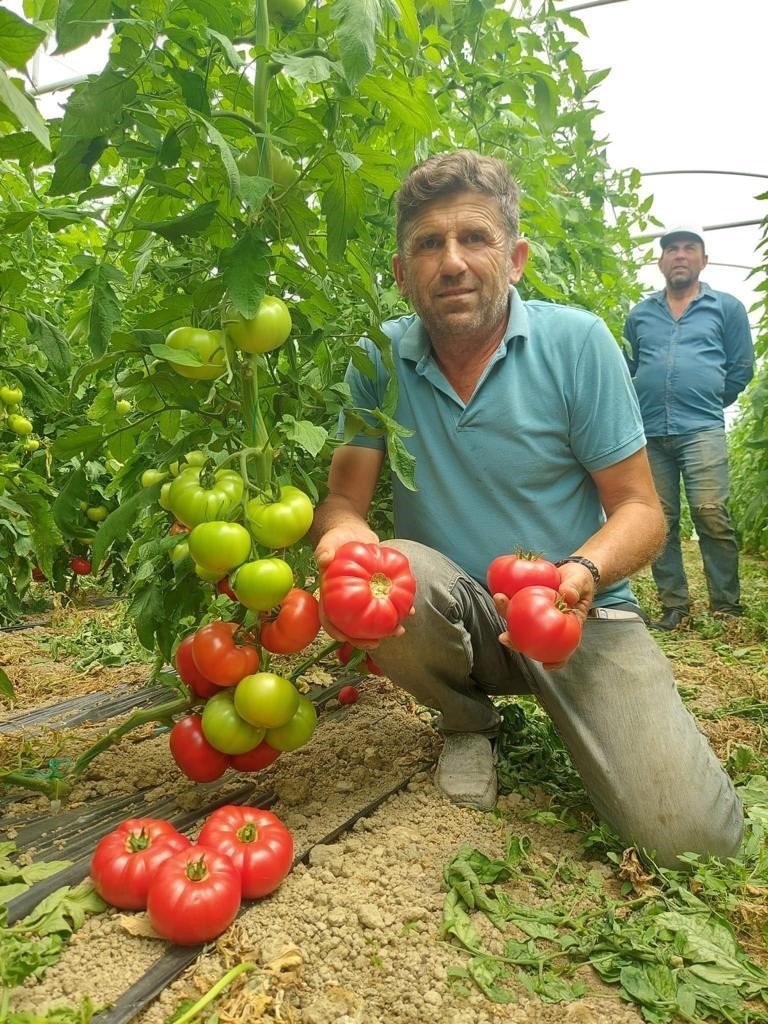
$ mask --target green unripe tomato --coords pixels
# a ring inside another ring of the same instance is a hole
[[[246,516],[252,533],[257,542],[265,547],[275,549],[288,547],[295,543],[305,535],[311,526],[313,518],[313,506],[308,496],[296,487],[287,485],[280,487],[278,500],[270,503],[262,496],[250,500],[246,506]]]
[[[108,517],[109,512],[106,506],[102,505],[87,507],[86,511],[86,515],[89,520],[93,522],[101,522]]]
[[[304,10],[307,5],[306,0],[268,0],[268,11],[270,19],[279,24],[292,21]]]
[[[287,306],[280,297],[264,295],[255,317],[248,319],[233,311],[229,311],[225,314],[224,325],[227,335],[237,347],[244,351],[252,353],[266,353],[279,347],[288,339],[292,325],[291,317]]]
[[[175,564],[185,558],[189,555],[189,545],[187,541],[181,541],[168,551],[171,562]]]
[[[197,564],[195,566],[195,574],[203,581],[209,583],[217,583],[227,573],[219,571],[211,571]]]
[[[12,414],[8,416],[7,423],[10,430],[14,433],[21,436],[25,436],[29,434],[33,431],[33,425],[31,421],[25,417],[18,414]]]
[[[170,481],[162,485],[159,495],[158,500],[160,507],[167,511],[170,511],[170,503],[169,505],[170,495],[171,483]]]
[[[141,476],[140,480],[142,487],[148,487],[166,479],[169,476],[167,472],[151,468],[144,471]]]
[[[269,152],[271,168],[271,178],[274,183],[284,189],[288,188],[298,180],[299,172],[291,159],[283,154],[277,147],[269,142]],[[269,178],[270,174],[262,158],[262,151],[260,145],[256,145],[251,148],[238,159],[237,164],[240,173],[247,176]]]
[[[18,387],[11,387],[7,385],[0,387],[0,402],[7,406],[16,406],[23,400],[23,390]]]
[[[285,725],[266,730],[265,738],[268,745],[281,752],[292,751],[305,744],[311,738],[317,723],[317,713],[314,705],[305,695],[299,695],[299,703],[296,713]]]
[[[127,415],[132,410],[132,406],[131,402],[125,399],[120,399],[116,401],[115,412],[122,417]]]
[[[268,611],[278,605],[292,588],[294,580],[292,568],[283,560],[278,558],[266,558],[248,562],[240,567],[235,575],[232,587],[239,601],[247,608],[254,611]]]
[[[255,747],[263,740],[265,731],[246,722],[238,713],[234,705],[234,695],[230,690],[212,695],[203,709],[201,725],[203,734],[211,746],[223,753],[232,755],[245,753]]]
[[[25,441],[24,446],[25,450],[32,452],[37,451],[40,447],[41,442],[35,438],[29,438]]]
[[[244,719],[253,725],[267,729],[285,725],[295,714],[299,705],[299,693],[290,680],[270,672],[258,672],[242,679],[235,688],[234,697],[235,708]]]
[[[168,360],[175,371],[186,378],[196,380],[212,380],[221,375],[226,369],[224,345],[225,341],[223,332],[219,330],[210,331],[189,326],[177,328],[170,332],[166,339],[166,345],[170,348],[194,354],[200,360],[202,365],[194,366],[178,363]]]
[[[208,521],[195,526],[188,537],[190,554],[198,566],[210,572],[227,573],[241,564],[250,556],[252,542],[250,534],[243,526],[235,522],[221,521]]]

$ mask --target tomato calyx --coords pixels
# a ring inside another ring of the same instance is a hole
[[[259,833],[258,829],[253,822],[248,822],[236,831],[236,836],[239,841],[245,843],[253,843],[258,839]]]
[[[136,853],[149,848],[152,844],[152,840],[150,836],[143,827],[139,833],[130,833],[127,838],[125,846],[126,852]]]
[[[199,882],[203,881],[208,877],[209,871],[205,861],[205,853],[199,859],[189,861],[185,870],[186,877],[193,882]]]
[[[371,594],[377,599],[382,600],[387,598],[392,588],[392,583],[391,579],[382,573],[375,573],[370,580],[370,584]]]

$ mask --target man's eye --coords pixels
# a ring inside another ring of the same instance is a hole
[[[481,232],[472,232],[466,236],[466,244],[473,245],[483,244],[485,240],[485,235]]]
[[[419,243],[419,249],[425,249],[430,250],[438,248],[439,244],[439,240],[436,238],[424,238]]]

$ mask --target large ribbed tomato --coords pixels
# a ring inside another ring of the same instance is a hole
[[[132,910],[143,909],[146,905],[149,886],[161,864],[177,852],[190,846],[190,841],[165,820],[153,818],[126,819],[98,842],[91,861],[90,873],[95,889],[104,900],[115,907]]]
[[[338,549],[333,560],[323,572],[320,585],[320,604],[327,621],[347,638],[359,640],[371,640],[390,636],[410,613],[416,589],[416,583],[405,555],[395,549],[372,543],[348,542]]]
[[[198,837],[198,843],[230,858],[240,873],[243,898],[252,899],[260,898],[272,892],[289,873],[293,862],[294,845],[291,833],[278,817],[268,810],[247,806],[230,805],[218,808],[208,818]]]
[[[191,945],[209,941],[222,933],[235,918],[241,902],[241,882],[238,870],[229,857],[197,844],[171,857],[161,867],[150,886],[147,901],[147,909],[150,922],[158,934],[174,943]]]
[[[556,590],[547,587],[531,586],[517,591],[509,601],[507,609],[507,632],[512,645],[523,654],[546,665],[554,665],[565,660],[580,644],[582,630],[581,621],[577,615],[565,602]]]

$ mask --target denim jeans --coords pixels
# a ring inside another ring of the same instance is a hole
[[[668,523],[668,537],[665,547],[651,568],[663,608],[689,609],[689,596],[680,543],[680,482],[682,478],[692,518],[699,539],[711,610],[740,610],[740,591],[738,571],[738,546],[728,507],[729,480],[725,429],[716,428],[689,434],[647,438],[647,451],[655,484]]]
[[[405,635],[380,641],[373,656],[386,675],[423,704],[441,711],[438,723],[441,732],[475,732],[494,737],[500,720],[492,699],[494,695],[530,693],[538,697],[568,749],[594,807],[624,840],[655,854],[658,863],[673,867],[678,853],[688,852],[725,857],[736,854],[744,824],[740,802],[728,777],[677,692],[670,665],[651,638],[641,619],[588,618],[580,646],[563,669],[548,672],[539,664],[500,645],[498,635],[505,629],[488,592],[444,555],[411,540],[386,541],[406,554],[417,579],[416,613],[405,622]]]

